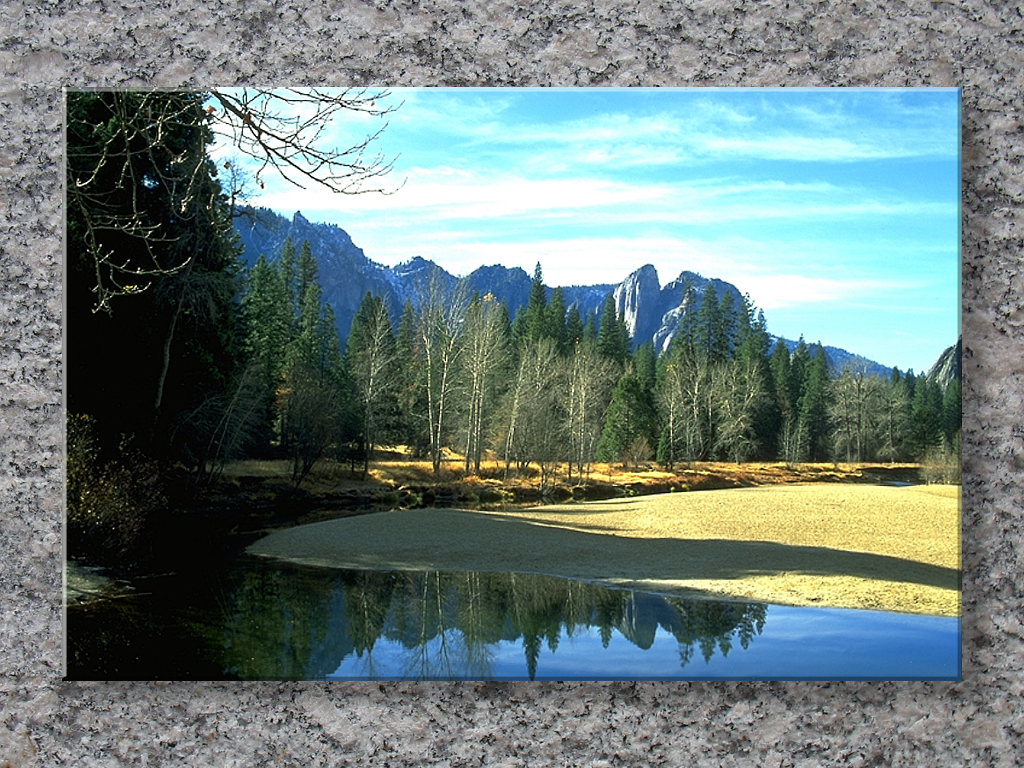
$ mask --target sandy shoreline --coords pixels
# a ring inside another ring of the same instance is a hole
[[[248,548],[254,554],[310,565],[348,568],[539,573],[642,588],[669,594],[706,596],[784,604],[858,608],[943,616],[959,616],[960,488],[948,486],[891,487],[841,484],[807,484],[682,493],[498,512],[427,509],[386,512],[305,525],[274,532]]]

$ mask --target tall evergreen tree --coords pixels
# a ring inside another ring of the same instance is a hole
[[[566,324],[566,344],[567,350],[573,350],[577,343],[581,342],[584,336],[584,325],[575,302],[569,309]]]
[[[298,314],[294,318],[293,329],[285,354],[284,375],[278,398],[282,446],[292,462],[292,480],[298,486],[332,443],[338,442],[351,420],[351,400],[347,391],[347,380],[333,309],[323,302],[315,261],[308,249],[303,249],[306,253],[296,265],[294,298]],[[278,264],[283,278],[291,271],[290,264]]]
[[[596,346],[598,343],[598,332],[596,315],[592,313],[588,313],[584,326],[583,337],[584,342],[593,344]]]
[[[652,400],[656,377],[657,359],[653,344],[650,340],[638,345],[634,352],[633,359],[634,372],[645,394],[653,404]]]
[[[734,356],[737,335],[741,326],[739,315],[732,293],[727,291],[720,297],[718,309],[718,323],[714,333],[713,352],[713,357],[718,360],[730,359]]]
[[[790,354],[784,342],[780,338],[773,346],[769,359],[769,366],[772,378],[773,390],[782,418],[789,419],[793,417],[796,404],[791,394]]]
[[[701,296],[700,307],[694,320],[693,329],[694,346],[698,353],[711,361],[715,361],[725,358],[721,348],[722,332],[722,324],[718,297],[711,282],[708,282]]]
[[[677,346],[681,345],[687,352],[691,352],[695,344],[696,313],[695,306],[697,298],[696,291],[692,282],[687,280],[684,285],[680,305],[686,309],[681,316],[678,330],[671,343]]]
[[[766,457],[772,453],[777,445],[782,419],[781,412],[775,391],[774,378],[771,368],[769,353],[771,342],[764,313],[755,307],[749,295],[743,295],[739,316],[740,326],[736,336],[735,359],[737,364],[748,364],[753,366],[761,395],[758,399],[754,422],[754,439],[759,448],[758,454]]]
[[[301,312],[302,293],[299,289],[298,267],[296,257],[296,248],[291,238],[287,237],[283,243],[277,265],[280,278],[288,304],[290,321],[293,325],[293,333],[295,333],[297,320]]]
[[[655,415],[637,377],[631,372],[626,372],[619,380],[614,389],[596,452],[597,461],[613,462],[626,460],[630,453],[640,451],[645,444],[647,451],[653,453],[652,448],[654,444]]]
[[[396,435],[400,442],[405,444],[416,458],[425,455],[429,444],[429,439],[426,418],[426,403],[425,390],[422,384],[423,379],[422,358],[420,353],[417,326],[418,320],[412,302],[406,299],[400,318],[396,335],[395,393],[397,406],[397,416]]]
[[[244,347],[248,359],[256,366],[262,384],[261,423],[254,437],[255,446],[262,453],[266,453],[279,436],[275,400],[276,391],[281,383],[285,364],[285,352],[291,338],[292,326],[291,308],[277,267],[260,255],[250,271],[241,303],[246,332]]]
[[[296,261],[295,294],[301,310],[301,303],[312,286],[319,283],[318,265],[312,253],[311,247],[308,241],[304,240],[300,245]]]
[[[944,435],[947,445],[954,445],[957,441],[957,435],[961,431],[962,413],[962,387],[961,380],[954,378],[949,382],[944,393],[942,409],[943,415],[942,419]]]
[[[617,312],[613,295],[608,293],[602,306],[597,337],[597,348],[600,355],[623,365],[629,356],[629,337],[624,322]]]
[[[552,339],[555,343],[556,349],[561,356],[567,354],[569,347],[566,319],[566,307],[562,287],[554,287],[550,299],[545,309],[544,326],[544,335]]]
[[[930,449],[941,448],[943,443],[943,397],[941,389],[937,382],[922,376],[915,383],[914,392],[911,402],[910,433],[910,445],[912,456],[920,461]]]
[[[826,461],[830,456],[828,407],[829,389],[829,372],[827,358],[820,343],[815,345],[806,369],[799,403],[801,427],[806,431],[809,457],[812,461]]]
[[[524,332],[526,337],[535,341],[545,336],[547,316],[546,310],[547,306],[546,290],[543,280],[541,264],[538,262],[535,267],[531,283],[528,301],[523,316]]]

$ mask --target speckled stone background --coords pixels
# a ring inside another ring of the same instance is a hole
[[[166,0],[5,0],[0,9],[0,418],[0,766],[342,766],[354,765],[531,766],[734,765],[795,766],[1008,766],[1024,764],[1021,493],[1016,477],[1024,465],[1021,340],[1024,335],[1024,172],[1022,8],[1011,2],[870,0],[863,2],[556,0],[552,2],[375,0],[326,3],[250,0],[179,4]],[[64,683],[61,679],[61,90],[64,85],[169,86],[236,83],[422,85],[724,85],[963,86],[964,578],[963,683],[491,684],[230,684]]]

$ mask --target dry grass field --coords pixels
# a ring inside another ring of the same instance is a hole
[[[748,474],[743,488],[675,493],[500,511],[437,509],[398,510],[298,526],[274,532],[249,547],[252,553],[318,566],[381,569],[524,572],[576,578],[679,595],[695,595],[793,605],[847,607],[944,616],[959,616],[960,534],[959,488],[954,486],[884,486],[859,483],[755,483]]]
[[[920,468],[915,464],[858,464],[808,463],[789,465],[782,462],[751,462],[740,465],[723,462],[694,462],[679,465],[672,471],[663,470],[652,463],[640,468],[627,469],[619,465],[594,463],[582,479],[575,473],[570,479],[567,464],[556,466],[553,483],[565,487],[598,484],[657,490],[705,490],[785,483],[829,482],[860,482],[877,478],[911,476]],[[440,474],[435,477],[429,460],[417,460],[409,457],[403,445],[375,452],[368,477],[364,480],[346,464],[327,459],[321,460],[303,482],[302,488],[313,494],[370,487],[397,489],[404,486],[454,485],[502,487],[508,489],[537,489],[540,477],[539,469],[534,464],[523,470],[512,469],[507,474],[503,464],[492,457],[483,463],[479,473],[465,472],[462,457],[446,450]],[[224,478],[229,481],[245,477],[265,481],[277,479],[286,484],[291,471],[289,462],[282,460],[244,460],[230,463],[225,469]]]

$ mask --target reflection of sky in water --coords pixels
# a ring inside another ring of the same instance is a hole
[[[769,606],[764,629],[744,650],[737,641],[724,657],[718,648],[707,662],[698,649],[684,666],[680,661],[679,644],[670,633],[659,627],[652,647],[643,651],[615,630],[606,649],[596,628],[578,628],[571,637],[561,633],[555,652],[544,642],[539,652],[536,679],[586,679],[590,680],[691,679],[955,679],[959,678],[960,622],[955,619],[857,610]],[[439,638],[422,649],[411,649],[381,637],[369,656],[345,658],[329,679],[373,678],[398,680],[409,668],[410,653],[435,659],[443,655]],[[522,638],[513,642],[501,641],[487,649],[491,679],[528,679]],[[459,653],[459,633],[452,631],[444,638],[449,650]]]

